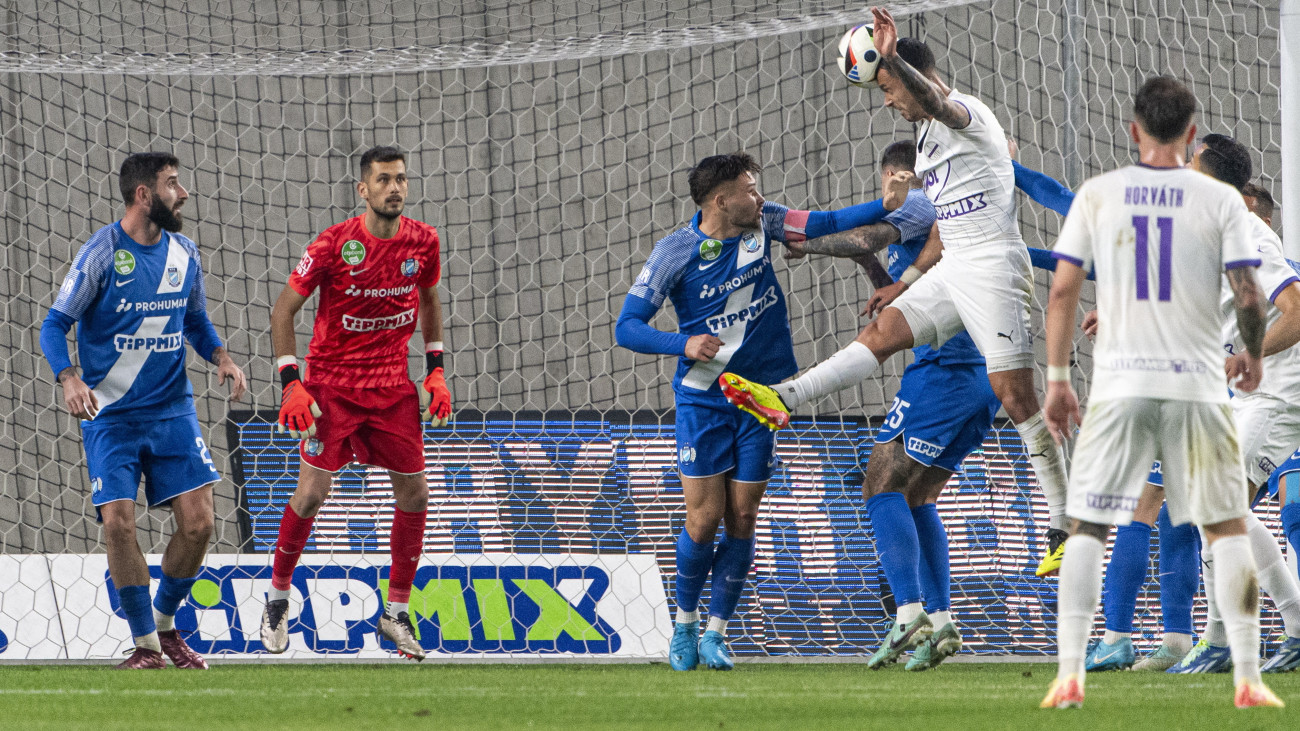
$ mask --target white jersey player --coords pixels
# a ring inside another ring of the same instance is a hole
[[[1236,190],[1184,166],[1184,149],[1195,137],[1195,98],[1183,84],[1166,76],[1149,79],[1136,94],[1131,132],[1140,149],[1140,163],[1092,179],[1082,186],[1068,215],[1053,255],[1061,260],[1054,279],[1047,316],[1048,362],[1047,421],[1058,440],[1069,436],[1073,420],[1082,422],[1067,498],[1072,527],[1060,573],[1058,632],[1059,673],[1041,706],[1062,708],[1082,705],[1085,648],[1100,595],[1105,544],[1111,525],[1129,522],[1153,459],[1161,459],[1168,510],[1173,524],[1194,522],[1204,530],[1219,573],[1217,592],[1235,665],[1237,706],[1283,705],[1260,680],[1256,570],[1244,521],[1249,512],[1241,453],[1224,382],[1220,309],[1204,292],[1218,289],[1222,272],[1227,271],[1244,349],[1228,359],[1226,370],[1240,391],[1255,390],[1262,374],[1261,352],[1265,325],[1255,270],[1261,259],[1252,238],[1251,216]],[[1068,375],[1079,291],[1088,269],[1096,269],[1099,320],[1088,419],[1083,422]]]
[[[990,385],[1025,442],[1027,454],[1047,499],[1050,516],[1046,555],[1036,571],[1041,576],[1056,572],[1065,535],[1065,474],[1062,454],[1045,427],[1033,381],[1034,356],[1029,317],[1033,281],[1029,256],[1018,230],[1013,171],[1004,132],[991,110],[980,100],[947,87],[937,74],[934,54],[920,39],[900,38],[890,13],[875,7],[874,43],[881,57],[877,78],[887,105],[918,127],[916,171],[937,211],[936,251],[917,259],[933,261],[942,247],[943,257],[924,278],[917,267],[909,267],[884,299],[879,319],[867,326],[853,343],[799,377],[774,386],[739,381],[726,395],[734,404],[774,430],[788,425],[789,410],[826,394],[855,385],[874,374],[885,359],[907,348],[927,344],[937,347],[965,329],[986,360]]]

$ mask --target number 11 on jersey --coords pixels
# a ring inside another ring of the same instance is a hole
[[[1149,300],[1148,272],[1149,268],[1149,220],[1147,216],[1133,216],[1132,221],[1136,236],[1135,241],[1136,276],[1136,299],[1141,300]],[[1155,224],[1159,230],[1158,277],[1157,297],[1159,301],[1169,301],[1171,297],[1171,261],[1173,219],[1169,217],[1158,217]]]

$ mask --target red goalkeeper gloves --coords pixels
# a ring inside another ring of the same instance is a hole
[[[278,419],[278,431],[299,439],[312,438],[316,432],[315,419],[321,415],[321,410],[298,377],[296,367],[287,367],[280,370],[284,384],[282,394],[282,402]]]
[[[452,413],[451,398],[444,376],[444,369],[436,366],[426,377],[421,388],[422,418],[436,427],[446,426],[450,421]]]

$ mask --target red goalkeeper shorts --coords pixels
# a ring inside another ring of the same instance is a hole
[[[409,381],[403,385],[379,388],[351,388],[323,385],[304,384],[322,412],[317,419],[315,437],[301,441],[300,452],[303,460],[312,466],[325,471],[336,472],[353,461],[405,474],[419,473],[424,471],[423,431],[416,385]]]

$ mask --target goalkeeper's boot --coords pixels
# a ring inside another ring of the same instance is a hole
[[[723,393],[727,400],[741,410],[755,417],[759,422],[774,432],[788,426],[790,417],[789,410],[776,392],[767,386],[750,381],[736,374],[727,372],[722,374],[719,380]]]
[[[673,634],[670,644],[669,653],[670,665],[674,671],[689,671],[695,669],[699,661],[699,621],[682,623],[675,621]]]
[[[287,617],[289,603],[287,599],[268,601],[264,609],[261,626],[261,636],[264,649],[273,654],[279,654],[285,652],[288,646]]]
[[[1180,652],[1162,643],[1155,651],[1135,663],[1132,669],[1136,671],[1148,671],[1163,672],[1177,664],[1186,657],[1187,653]]]
[[[905,669],[909,671],[923,671],[937,666],[947,658],[958,653],[962,648],[962,640],[953,622],[948,622],[920,643],[906,664]]]
[[[735,666],[722,633],[710,630],[705,632],[699,643],[699,657],[708,668],[716,670],[731,670]]]
[[[1261,667],[1261,671],[1267,673],[1275,673],[1293,671],[1300,667],[1300,638],[1285,636],[1277,653],[1268,659]]]
[[[881,646],[866,663],[869,669],[880,669],[896,662],[901,655],[923,643],[934,631],[933,626],[928,616],[923,612],[915,619],[906,625],[896,621]]]
[[[1100,639],[1094,642],[1087,655],[1085,669],[1089,672],[1120,670],[1126,670],[1134,665],[1136,658],[1130,637],[1126,637],[1113,644],[1107,643]]]
[[[1166,672],[1174,674],[1227,673],[1232,667],[1230,648],[1212,645],[1206,640],[1202,638],[1182,660],[1169,668]]]
[[[117,669],[166,669],[166,662],[161,652],[141,647],[135,647],[130,656],[125,660],[114,667]]]
[[[1065,543],[1069,536],[1068,532],[1058,529],[1052,528],[1047,531],[1048,548],[1045,555],[1036,569],[1036,576],[1043,577],[1054,575],[1060,570],[1065,548]]]
[[[1047,694],[1040,703],[1040,708],[1054,708],[1058,709],[1081,708],[1084,698],[1083,683],[1079,675],[1073,674],[1063,678],[1057,677],[1051,685]]]
[[[1237,708],[1264,707],[1273,707],[1282,708],[1286,705],[1265,685],[1261,682],[1243,681],[1236,687],[1234,703]]]
[[[395,644],[399,655],[422,662],[426,655],[424,650],[420,645],[415,635],[415,629],[411,622],[408,612],[401,612],[395,617],[385,612],[379,619],[377,630],[380,639],[387,639]]]
[[[162,650],[171,661],[174,666],[179,669],[208,669],[208,665],[203,657],[188,646],[177,630],[173,629],[168,631],[159,631],[158,636]]]

